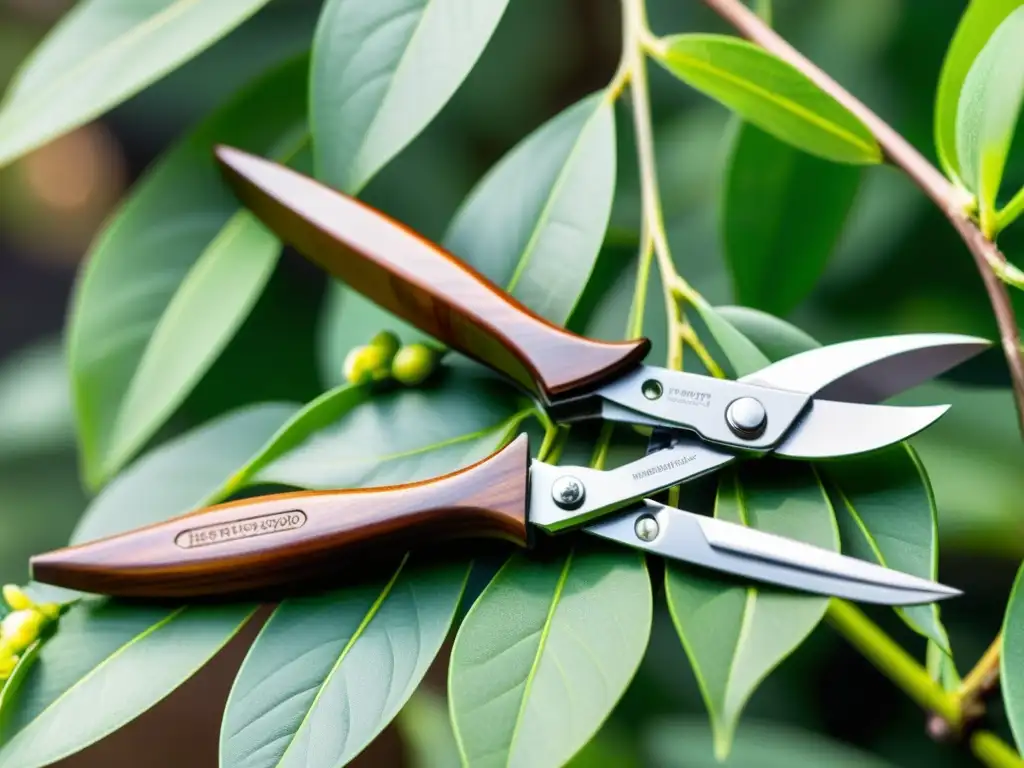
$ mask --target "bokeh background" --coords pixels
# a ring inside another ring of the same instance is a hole
[[[143,170],[175,139],[248,79],[308,46],[319,6],[318,0],[276,0],[225,40],[113,112],[0,171],[0,581],[25,581],[29,554],[62,544],[87,501],[77,477],[73,422],[61,346],[73,282],[92,238]],[[369,188],[364,197],[432,237],[439,237],[458,203],[482,173],[518,140],[567,105],[608,82],[617,62],[620,28],[617,0],[514,0],[477,68],[436,121]],[[940,515],[940,578],[965,590],[966,597],[944,605],[943,614],[963,674],[1000,629],[1003,607],[1024,549],[1024,465],[1013,402],[997,371],[985,385],[932,384],[908,395],[910,401],[953,403],[950,415],[914,442],[932,478]],[[995,336],[990,309],[969,255],[946,221],[898,171],[882,167],[866,170],[854,213],[822,281],[789,319],[824,342],[867,335],[916,331],[953,331]],[[756,692],[741,726],[733,766],[789,765],[787,743],[830,763],[843,764],[820,737],[866,751],[849,755],[851,765],[942,766],[972,765],[969,755],[954,746],[933,744],[924,734],[925,715],[825,625]],[[933,160],[932,107],[942,58],[964,5],[964,0],[775,0],[775,24],[788,39],[884,117]],[[327,281],[294,253],[287,255],[242,331],[174,418],[169,431],[184,430],[240,403],[273,398],[308,401],[323,389],[316,370],[317,326]],[[731,288],[718,245],[719,193],[729,117],[725,110],[674,81],[654,66],[651,70],[659,165],[671,243],[680,271],[713,303],[731,303]],[[645,664],[597,743],[577,761],[581,765],[712,766],[702,702],[668,617],[659,614]],[[115,736],[61,764],[69,766],[213,766],[219,710],[250,631],[179,692]],[[20,62],[71,3],[66,0],[0,0],[0,91]],[[638,194],[628,114],[619,110],[619,187],[613,217],[613,237],[628,241],[638,227]],[[696,0],[649,0],[649,12],[655,32],[728,31]],[[360,761],[367,765],[444,765],[442,747],[427,761],[392,727]],[[886,612],[875,612],[876,619],[920,657],[925,644]],[[436,700],[418,698],[411,728],[429,742]],[[1024,184],[1024,131],[1019,129],[1004,189]],[[1024,261],[1024,222],[1003,234],[1003,251]],[[994,728],[1009,740],[997,696],[990,709]],[[805,215],[815,216],[812,194]]]

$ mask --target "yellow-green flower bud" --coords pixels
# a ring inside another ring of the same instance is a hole
[[[0,680],[6,680],[10,677],[18,663],[19,657],[13,654],[5,654],[0,657]]]
[[[47,620],[52,621],[57,620],[61,614],[61,606],[56,603],[44,603],[36,606],[36,608]]]
[[[0,623],[0,636],[7,647],[15,653],[22,651],[29,646],[39,637],[45,618],[40,612],[34,609],[25,609],[15,611],[7,615]]]
[[[435,351],[425,344],[416,343],[404,346],[399,350],[391,364],[391,374],[397,381],[408,386],[414,386],[421,383],[429,377],[436,367],[437,355]]]
[[[353,384],[364,384],[374,380],[381,380],[389,376],[389,360],[383,347],[376,345],[366,345],[357,347],[350,351],[346,358],[344,366],[344,373],[346,380]]]
[[[12,610],[21,610],[33,607],[33,602],[16,584],[8,584],[3,586],[2,591],[4,601],[9,605]]]
[[[398,336],[393,332],[389,330],[382,330],[370,340],[370,346],[378,347],[382,350],[387,365],[389,365],[400,347],[400,341]]]

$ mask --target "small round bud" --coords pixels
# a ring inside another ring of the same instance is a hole
[[[45,620],[43,615],[35,609],[23,609],[8,614],[0,624],[0,633],[5,644],[13,651],[17,653],[28,647],[38,638]]]
[[[401,346],[399,338],[395,333],[389,330],[383,330],[376,334],[370,341],[369,346],[379,347],[382,351],[387,362],[389,364]]]
[[[6,680],[10,677],[18,663],[19,657],[13,654],[7,654],[0,656],[0,680]]]
[[[21,610],[30,608],[34,605],[32,601],[16,584],[8,584],[3,586],[2,591],[4,601],[9,605],[12,610]]]
[[[418,385],[427,379],[435,369],[437,360],[437,353],[426,344],[416,343],[404,346],[399,350],[391,364],[391,374],[396,380],[405,385],[412,386]]]
[[[36,606],[36,608],[47,620],[52,621],[57,620],[61,614],[61,606],[56,603],[44,603]]]

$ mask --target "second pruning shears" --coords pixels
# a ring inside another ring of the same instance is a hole
[[[528,546],[534,530],[553,533],[576,529],[652,553],[752,579],[863,602],[898,604],[925,603],[959,594],[950,587],[792,540],[656,503],[649,496],[754,454],[818,460],[874,451],[912,437],[944,413],[947,406],[903,407],[876,404],[941,374],[991,346],[986,339],[950,334],[910,334],[843,342],[795,355],[734,381],[642,364],[650,341],[606,342],[579,336],[544,320],[452,255],[382,213],[282,165],[227,147],[218,147],[217,156],[228,180],[243,203],[285,242],[360,293],[450,347],[502,373],[535,396],[555,421],[599,419],[653,427],[672,436],[642,458],[612,470],[550,465],[530,458],[525,435],[477,464],[432,480],[387,488],[275,494],[218,505],[138,530],[33,557],[33,577],[40,581],[103,594],[162,597],[218,594],[283,584],[331,565],[347,553],[422,544],[433,538],[498,537]]]

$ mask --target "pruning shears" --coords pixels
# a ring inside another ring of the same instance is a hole
[[[384,488],[281,493],[218,504],[144,528],[35,556],[30,563],[35,580],[93,593],[146,597],[193,597],[279,586],[337,563],[338,558],[424,544],[437,539],[491,537],[529,547],[538,531],[551,534],[577,530],[651,553],[762,582],[863,602],[898,605],[928,603],[960,594],[957,589],[814,546],[651,501],[648,497],[741,460],[765,455],[812,460],[866,453],[903,441],[931,425],[949,406],[901,407],[877,403],[947,371],[990,346],[988,340],[955,334],[907,334],[843,342],[794,355],[734,381],[643,364],[651,344],[644,338],[615,343],[583,337],[548,322],[442,248],[371,207],[275,162],[222,145],[216,151],[222,170],[241,201],[286,243],[372,301],[452,348],[508,377],[536,398],[555,422],[566,423],[597,419],[655,428],[646,456],[610,471],[531,460],[526,434],[474,465],[429,480]]]

